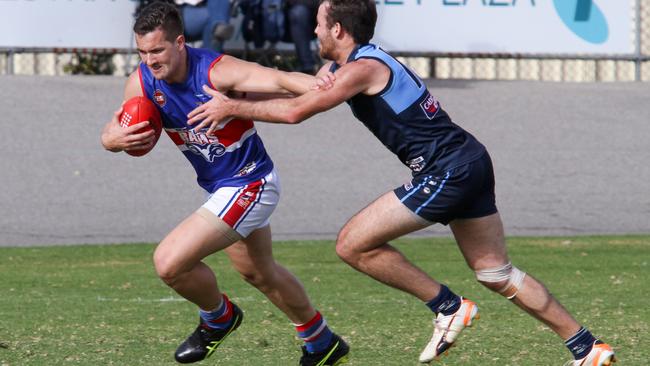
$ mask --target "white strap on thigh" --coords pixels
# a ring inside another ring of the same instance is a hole
[[[510,300],[515,297],[522,286],[526,273],[514,267],[510,262],[500,267],[499,267],[475,271],[477,279],[482,282],[495,283],[507,281],[505,286],[498,290],[498,292]]]

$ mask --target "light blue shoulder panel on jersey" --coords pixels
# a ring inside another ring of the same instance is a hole
[[[376,59],[385,64],[391,71],[391,77],[389,82],[385,89],[380,93],[381,96],[397,115],[415,103],[427,89],[423,81],[405,66],[374,44],[368,44],[361,47],[355,55],[355,60],[361,58],[369,58]]]

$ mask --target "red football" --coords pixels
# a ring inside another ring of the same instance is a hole
[[[160,114],[154,103],[146,97],[138,96],[130,99],[124,103],[122,112],[119,118],[119,122],[122,127],[125,128],[144,121],[149,121],[150,125],[138,131],[138,133],[144,132],[153,129],[155,132],[155,140],[157,143],[162,131],[162,122]],[[155,143],[150,149],[132,150],[126,151],[129,155],[136,156],[142,156],[149,152],[155,145]]]

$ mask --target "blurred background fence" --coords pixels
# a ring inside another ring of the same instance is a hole
[[[404,63],[426,78],[449,79],[564,81],[575,82],[620,81],[650,81],[650,0],[636,0],[633,6],[634,29],[630,37],[636,51],[632,54],[607,54],[483,53],[405,52],[393,52]],[[140,60],[132,48],[105,49],[41,48],[6,47],[0,49],[0,74],[34,75],[105,74],[124,76],[131,72]],[[281,59],[294,57],[290,48],[280,46],[280,50],[274,49],[272,58],[265,57],[265,60]],[[252,54],[242,49],[229,49],[226,43],[226,52],[238,56],[247,58]],[[280,68],[291,63],[280,62]]]

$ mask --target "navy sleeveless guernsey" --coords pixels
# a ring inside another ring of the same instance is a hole
[[[485,153],[485,147],[469,133],[453,123],[447,114],[440,106],[438,102],[429,92],[424,82],[415,74],[393,57],[374,44],[366,44],[356,47],[346,62],[353,62],[364,58],[376,60],[386,65],[391,71],[390,78],[385,88],[376,95],[357,94],[347,101],[355,117],[361,121],[377,138],[407,166],[411,169],[414,175],[428,173],[445,172],[478,159]],[[334,62],[330,71],[334,72],[340,66]]]

